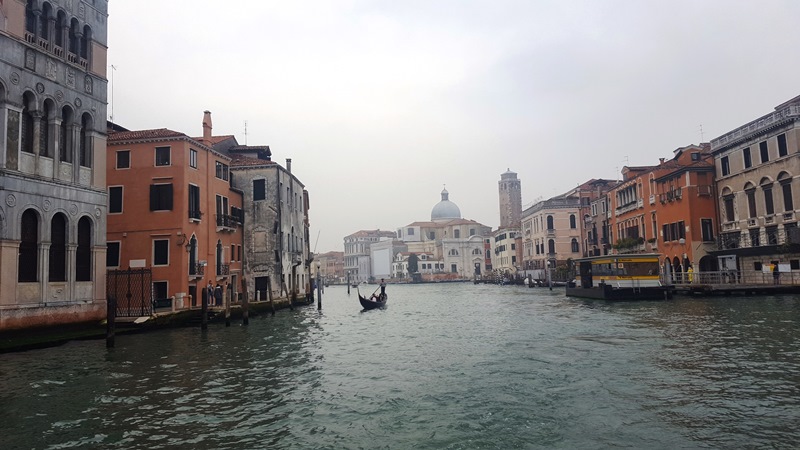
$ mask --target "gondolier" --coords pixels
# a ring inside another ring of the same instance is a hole
[[[381,297],[384,297],[385,295],[386,284],[383,278],[382,278],[380,283]]]

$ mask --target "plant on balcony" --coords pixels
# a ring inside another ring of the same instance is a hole
[[[641,237],[626,237],[618,240],[613,246],[614,249],[619,250],[623,250],[630,249],[637,246],[644,244],[644,239]]]
[[[646,241],[651,244],[655,244],[657,240],[656,238],[651,238]]]

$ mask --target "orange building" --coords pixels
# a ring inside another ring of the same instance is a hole
[[[205,295],[208,284],[219,285],[229,295],[235,295],[242,276],[242,193],[233,187],[229,170],[231,158],[212,149],[210,124],[204,123],[204,138],[193,139],[182,133],[166,129],[109,132],[107,150],[107,168],[109,203],[107,237],[108,242],[107,269],[140,268],[151,271],[151,287],[154,301],[163,304],[165,299],[172,299],[172,307],[178,309],[200,305],[201,295]],[[118,308],[124,309],[123,299],[118,299]]]
[[[614,250],[618,253],[662,253],[664,265],[668,264],[673,273],[684,273],[691,267],[695,270],[715,270],[713,262],[707,255],[713,248],[716,217],[716,204],[713,190],[714,164],[708,143],[675,149],[672,160],[662,159],[657,166],[625,167],[622,172],[624,180],[610,192]]]
[[[716,259],[708,254],[714,249],[717,222],[717,204],[714,189],[714,160],[708,143],[699,146],[693,145],[676,149],[674,159],[659,164],[660,174],[652,179],[651,185],[657,201],[651,214],[651,221],[658,234],[657,247],[665,262],[671,264],[672,270],[675,274],[685,273],[691,267],[693,271],[717,271]]]

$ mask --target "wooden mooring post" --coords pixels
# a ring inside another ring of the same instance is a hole
[[[106,348],[115,348],[115,328],[116,306],[116,298],[112,296],[107,299],[107,319],[106,342]]]
[[[208,326],[208,312],[209,290],[204,287],[206,291],[206,295],[201,295],[201,330],[207,330]]]
[[[241,281],[242,285],[242,324],[245,326],[249,324],[249,300],[246,281],[243,277]]]
[[[226,327],[230,327],[231,305],[231,295],[228,295],[227,282],[226,287],[223,291],[223,300],[225,307],[225,319]]]

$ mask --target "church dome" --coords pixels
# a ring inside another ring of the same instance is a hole
[[[443,189],[441,196],[442,200],[433,207],[431,214],[431,221],[443,221],[455,219],[460,219],[461,215],[459,207],[448,199],[449,195],[448,190]]]

